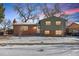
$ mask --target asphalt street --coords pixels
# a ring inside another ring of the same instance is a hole
[[[0,56],[79,56],[79,45],[67,45],[62,44],[58,45],[10,45],[4,46],[0,46]]]

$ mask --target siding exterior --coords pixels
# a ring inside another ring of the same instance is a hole
[[[75,23],[73,23],[69,26],[68,27],[68,31],[67,29],[68,33],[70,33],[74,34],[75,33],[79,33],[79,24]]]
[[[14,35],[27,35],[25,36],[30,35],[38,35],[36,34],[40,35],[44,36],[42,35],[49,36],[64,36],[65,35],[66,27],[66,20],[62,18],[54,17],[50,17],[39,21],[39,23],[37,24],[23,24],[25,23],[21,24],[17,24],[15,20],[13,23],[14,23],[13,26],[14,31]],[[27,31],[27,29],[28,29],[28,30]]]
[[[36,35],[37,31],[37,27],[36,29],[37,25],[31,24],[32,25],[22,24],[15,24],[13,25],[14,31],[14,35],[20,35],[18,36],[23,35]]]
[[[61,18],[55,17],[49,17],[51,18],[44,19],[39,22],[40,26],[40,29],[41,35],[54,36],[64,36],[66,27],[66,20]],[[62,34],[60,35],[56,35],[56,30],[62,30]],[[45,30],[49,30],[50,32],[50,34],[45,34],[44,32]],[[49,21],[51,22],[51,25],[46,25],[46,23],[44,22]],[[60,21],[61,23],[61,25],[56,25],[56,21]]]

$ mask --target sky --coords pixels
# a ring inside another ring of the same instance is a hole
[[[14,9],[14,5],[10,3],[6,3],[5,5],[4,3],[5,13],[5,18],[8,19],[13,20],[13,19],[18,17],[17,14]]]
[[[74,22],[78,21],[79,23],[79,3],[60,3],[59,6],[60,4],[60,10],[61,8],[62,12],[63,10],[66,15],[69,15],[68,18],[70,21],[76,21]],[[14,4],[12,3],[4,3],[5,13],[5,19],[11,19],[9,20],[13,21],[13,19],[18,19],[19,17],[19,16],[15,10],[14,9]],[[53,5],[51,6],[50,7],[50,8],[54,6]],[[19,5],[21,5],[20,3]],[[38,3],[37,5],[39,5]],[[23,7],[25,7],[24,5]],[[50,5],[51,5],[51,4],[50,3]]]

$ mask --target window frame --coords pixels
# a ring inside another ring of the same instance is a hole
[[[47,25],[51,25],[53,23],[50,21],[45,21],[46,26]]]
[[[28,31],[29,27],[30,26],[21,26],[21,31]]]
[[[50,30],[44,30],[44,34],[47,35],[51,34],[50,33]],[[46,33],[46,31],[49,31],[49,33]]]
[[[63,34],[63,30],[57,30],[55,32],[56,35],[62,35]],[[58,33],[56,32],[58,31]],[[60,33],[60,31],[61,31],[61,32]]]
[[[37,28],[37,26],[34,26],[33,29],[36,30]]]
[[[60,21],[56,21],[55,24],[57,25],[61,25],[63,23]],[[58,22],[58,23],[57,24],[57,22]],[[60,22],[60,23],[59,24],[59,22]]]

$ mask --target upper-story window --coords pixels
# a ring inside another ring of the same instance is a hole
[[[46,21],[46,23],[45,21],[46,25],[51,25],[51,21]]]
[[[56,25],[61,25],[61,21],[56,21]]]

